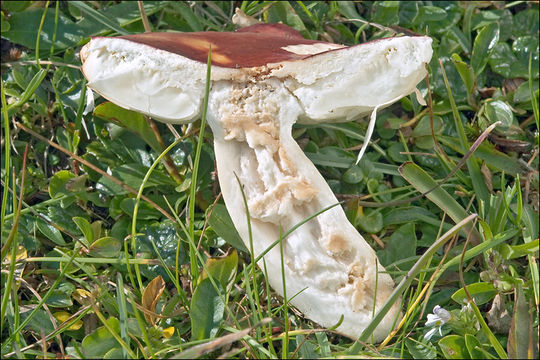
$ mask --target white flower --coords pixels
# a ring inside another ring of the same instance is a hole
[[[425,324],[426,327],[434,327],[430,330],[424,335],[425,340],[429,340],[438,330],[440,335],[442,336],[442,326],[450,320],[451,314],[446,310],[438,305],[436,305],[433,310],[433,314],[427,314],[427,320]]]

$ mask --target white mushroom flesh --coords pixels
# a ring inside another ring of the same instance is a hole
[[[216,160],[220,185],[225,203],[237,230],[248,248],[250,244],[246,213],[237,175],[244,190],[250,213],[255,257],[259,255],[284,233],[300,222],[338,201],[326,182],[292,137],[291,130],[295,122],[345,121],[356,116],[368,114],[376,108],[414,92],[416,85],[426,76],[426,65],[432,56],[431,39],[425,37],[382,39],[362,45],[325,52],[300,61],[291,61],[247,69],[213,67],[208,112],[208,122],[214,134]],[[336,331],[356,339],[371,321],[376,290],[375,312],[383,305],[393,289],[393,281],[378,262],[375,253],[346,217],[341,206],[335,206],[302,225],[283,240],[286,290],[292,304],[309,318],[326,327],[334,326],[343,314],[344,319]],[[91,88],[121,106],[148,114],[162,121],[176,123],[190,121],[200,115],[207,65],[171,53],[121,39],[95,38],[82,50],[83,70]],[[265,261],[269,283],[278,293],[283,294],[280,251],[278,246],[271,249],[258,264],[262,267]],[[399,315],[399,304],[395,304],[373,334],[375,341],[380,341],[388,334]],[[290,50],[307,51],[305,46]]]

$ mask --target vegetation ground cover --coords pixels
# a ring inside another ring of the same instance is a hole
[[[2,1],[2,77],[1,340],[1,358],[169,358],[220,357],[243,358],[303,358],[353,356],[386,356],[404,358],[534,358],[538,356],[539,277],[538,273],[539,31],[539,2],[511,1],[440,2],[250,1],[236,2],[116,1],[94,2]],[[282,22],[300,31],[304,37],[350,45],[399,34],[432,36],[434,52],[427,78],[418,87],[428,106],[421,105],[414,94],[379,112],[372,142],[359,164],[354,163],[367,129],[367,120],[314,127],[295,125],[294,136],[337,195],[350,220],[377,252],[379,259],[399,286],[404,316],[397,329],[382,344],[370,344],[369,335],[357,342],[310,322],[273,292],[236,232],[222,200],[216,178],[211,130],[202,131],[200,121],[191,126],[166,126],[96,97],[94,106],[79,66],[78,50],[93,36],[111,36],[151,31],[234,31],[231,18],[237,8],[263,22]]]

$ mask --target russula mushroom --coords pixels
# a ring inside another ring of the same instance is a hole
[[[309,123],[347,121],[369,113],[415,91],[416,85],[426,76],[426,66],[432,55],[430,37],[401,37],[382,39],[350,47],[319,41],[306,40],[295,30],[281,24],[258,24],[230,32],[149,33],[109,38],[96,36],[81,50],[82,70],[88,81],[88,86],[109,100],[123,107],[144,113],[164,122],[183,123],[192,121],[200,115],[204,93],[208,48],[212,46],[211,86],[207,118],[213,133],[219,181],[225,203],[237,230],[249,249],[249,239],[246,213],[237,175],[243,187],[250,212],[255,256],[259,255],[284,233],[298,223],[338,201],[326,182],[292,137],[291,130],[294,122]],[[373,313],[381,307],[393,289],[393,281],[377,261],[375,253],[349,221],[340,206],[335,206],[301,226],[283,240],[286,290],[292,304],[310,319],[326,327],[334,326],[343,314],[344,319],[336,331],[356,339],[369,323]],[[283,291],[280,250],[275,246],[264,256],[269,284],[279,293]],[[380,324],[373,335],[379,341],[388,334],[400,312],[397,303]]]

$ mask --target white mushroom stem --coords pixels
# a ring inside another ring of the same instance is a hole
[[[236,176],[242,184],[250,214],[255,257],[269,248],[274,241],[294,226],[319,211],[338,202],[331,189],[312,163],[305,155],[291,135],[292,125],[303,111],[297,100],[279,79],[271,78],[257,83],[222,81],[214,82],[209,99],[208,120],[214,134],[215,152],[219,179],[223,197],[235,225],[245,243],[249,248],[249,232],[243,197]],[[309,318],[326,327],[334,326],[343,314],[344,320],[337,330],[351,337],[358,337],[371,320],[375,291],[377,287],[376,309],[382,306],[392,290],[393,282],[382,266],[378,265],[375,253],[351,224],[340,206],[335,206],[298,228],[283,241],[286,286],[288,297],[296,296],[292,303]],[[264,256],[270,285],[283,296],[280,249],[275,247]],[[373,336],[377,339],[384,339],[400,311],[396,304]],[[263,269],[263,259],[258,264]]]

